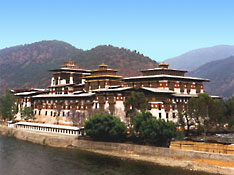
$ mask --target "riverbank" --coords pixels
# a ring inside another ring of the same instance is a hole
[[[178,167],[195,171],[202,171],[211,173],[224,174],[231,175],[229,174],[234,174],[234,156],[214,153],[208,153],[196,151],[191,151],[177,150],[166,148],[157,147],[149,146],[145,146],[130,144],[120,143],[98,142],[84,140],[80,140],[74,136],[68,136],[56,134],[44,133],[33,131],[29,131],[12,128],[9,128],[5,126],[0,126],[0,134],[15,137],[18,139],[28,141],[34,143],[55,147],[70,148],[84,150],[107,155],[119,157],[125,159],[131,159],[144,161],[151,162],[161,165],[165,166]]]

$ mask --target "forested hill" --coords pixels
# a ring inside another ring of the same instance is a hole
[[[148,57],[141,54],[136,51],[131,51],[127,49],[123,48],[114,47],[109,45],[98,46],[90,50],[83,51],[85,50],[78,49],[71,45],[65,42],[61,41],[54,40],[52,41],[42,41],[30,44],[22,45],[4,49],[0,50],[0,95],[5,88],[18,88],[41,87],[39,88],[47,87],[49,84],[50,74],[47,70],[58,67],[66,61],[70,59],[74,61],[82,68],[89,69],[93,69],[97,67],[97,65],[103,62],[111,67],[119,70],[119,74],[125,76],[132,76],[140,74],[139,70],[156,67],[157,62],[152,60]]]

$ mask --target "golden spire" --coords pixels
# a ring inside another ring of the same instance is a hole
[[[99,65],[99,69],[107,69],[107,66],[109,65],[104,64],[104,60],[102,63],[102,64]]]
[[[168,69],[169,65],[170,64],[168,64],[163,61],[163,63],[162,61],[159,65],[158,64],[159,68]]]
[[[78,68],[78,67],[74,61],[73,62],[71,58],[68,58],[70,59],[66,62],[64,62],[64,64],[60,67],[67,68]]]

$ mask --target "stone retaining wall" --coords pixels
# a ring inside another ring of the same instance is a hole
[[[215,153],[229,154],[233,154],[234,156],[234,145],[227,145],[215,143],[206,143],[202,142],[184,141],[174,141],[170,143],[170,148],[175,149],[186,150],[199,151]]]
[[[150,146],[144,146],[132,144],[118,143],[95,142],[90,141],[78,140],[73,140],[72,144],[70,145],[80,149],[91,150],[116,150],[121,151],[123,150],[136,153],[143,154],[147,154],[159,156],[176,157],[184,157],[191,158],[208,159],[217,160],[230,161],[234,161],[234,155],[220,154],[216,153],[212,153],[193,151],[189,151],[179,150],[167,148],[158,147]]]
[[[146,146],[131,144],[122,143],[102,142],[97,142],[84,140],[80,140],[74,136],[69,136],[50,134],[42,133],[34,131],[35,132],[11,128],[4,126],[0,126],[0,134],[9,136],[13,136],[20,140],[31,141],[29,142],[56,147],[61,147],[65,148],[69,147],[76,148],[84,150],[93,151],[91,150],[123,151],[132,152],[142,154],[157,155],[157,156],[180,157],[195,158],[204,159],[221,160],[226,161],[234,161],[234,155],[230,155],[217,153],[210,153],[198,151],[190,151],[175,149],[166,148],[150,146]]]

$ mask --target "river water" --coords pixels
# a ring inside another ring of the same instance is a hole
[[[206,173],[202,173],[187,171],[175,168],[165,167],[159,166],[149,163],[139,161],[129,160],[100,155],[88,152],[71,149],[55,148],[34,144],[27,142],[21,141],[14,138],[3,136],[0,135],[0,175],[206,175]]]

